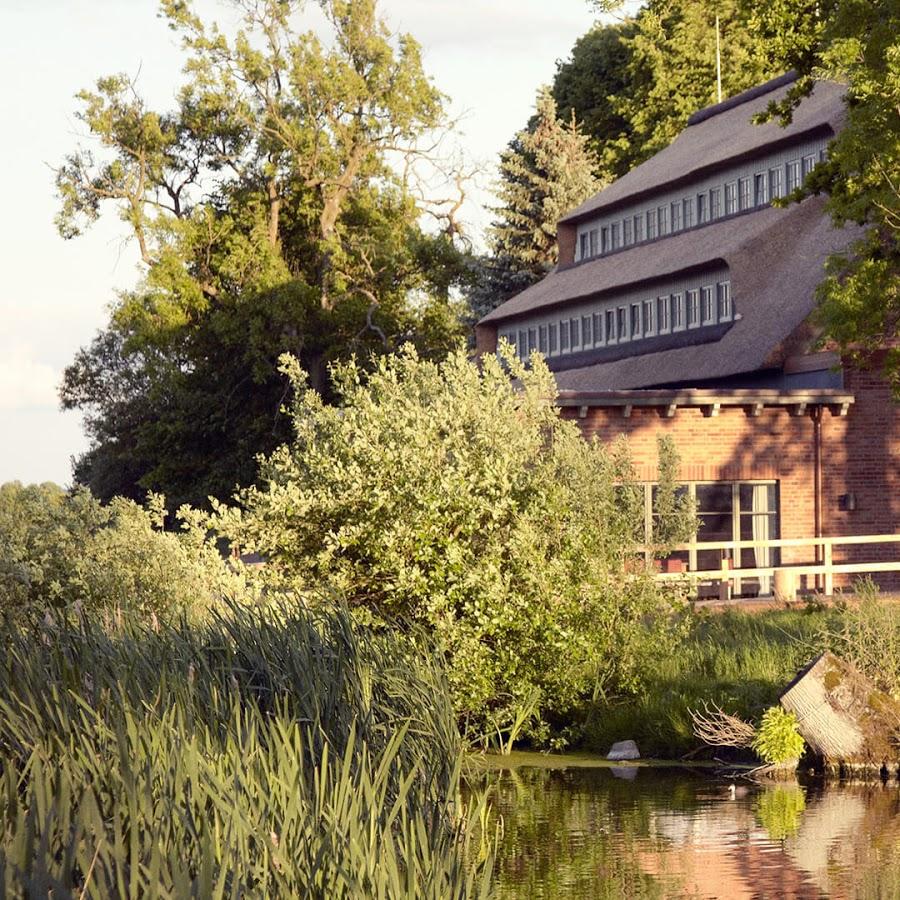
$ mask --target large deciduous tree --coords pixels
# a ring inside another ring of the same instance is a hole
[[[66,158],[56,174],[61,206],[57,221],[62,236],[72,238],[110,206],[116,209],[138,247],[143,270],[140,283],[114,302],[108,326],[66,371],[62,392],[64,406],[84,410],[92,447],[76,462],[76,476],[104,497],[162,489],[177,501],[203,502],[208,494],[223,496],[253,475],[253,455],[270,450],[287,436],[279,410],[289,388],[277,369],[278,356],[288,350],[300,358],[318,388],[327,392],[326,363],[354,352],[381,352],[406,339],[438,353],[455,344],[461,328],[451,288],[466,274],[449,225],[445,231],[428,233],[419,225],[425,205],[408,179],[414,162],[445,126],[444,99],[423,71],[418,44],[408,35],[391,36],[372,0],[319,0],[328,33],[296,30],[303,3],[280,0],[240,0],[243,24],[232,37],[199,19],[188,2],[163,0],[162,13],[184,42],[185,78],[173,110],[161,114],[148,107],[129,78],[101,78],[94,90],[81,92],[79,116],[92,141]]]
[[[900,191],[900,7],[895,0],[773,0],[757,10],[751,22],[766,53],[784,67],[796,69],[800,77],[784,102],[772,105],[767,114],[789,118],[793,107],[810,91],[816,77],[834,78],[847,83],[847,113],[845,126],[830,143],[827,161],[818,165],[792,200],[820,192],[827,193],[827,206],[837,227],[851,222],[864,227],[863,236],[842,253],[829,258],[827,276],[819,289],[819,318],[826,340],[834,341],[841,350],[862,365],[878,364],[900,396]]]

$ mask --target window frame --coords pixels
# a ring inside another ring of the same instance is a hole
[[[738,186],[738,181],[736,180],[725,184],[724,199],[724,213],[726,216],[734,214],[739,211]]]
[[[768,193],[768,172],[754,173],[753,188],[753,195],[754,207],[757,208],[768,204],[769,200]]]
[[[682,229],[682,205],[681,201],[672,201],[670,205],[671,233],[679,233]]]
[[[738,211],[746,211],[753,208],[753,180],[752,176],[744,176],[738,179]]]
[[[691,329],[696,328],[700,326],[700,293],[698,288],[690,289],[685,292],[685,329]]]
[[[657,334],[666,334],[670,333],[670,312],[671,294],[658,295],[656,301],[657,311],[656,316]]]
[[[717,315],[719,321],[731,321],[733,318],[733,312],[731,295],[730,280],[727,279],[716,283],[716,297]]]
[[[671,293],[671,300],[670,304],[671,314],[671,329],[673,333],[682,331],[686,329],[685,300],[685,294],[682,290]]]

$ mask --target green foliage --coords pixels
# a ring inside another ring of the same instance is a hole
[[[847,83],[847,122],[829,145],[827,162],[819,164],[793,199],[826,192],[828,209],[836,226],[853,223],[863,227],[863,235],[844,252],[832,255],[828,262],[827,276],[818,290],[819,318],[825,337],[860,364],[880,366],[900,396],[900,355],[894,350],[882,351],[900,335],[900,192],[897,175],[900,170],[900,9],[894,0],[828,0],[824,3],[807,0],[779,0],[756,7],[751,25],[761,38],[761,51],[782,67],[796,69],[801,77],[784,102],[770,106],[769,115],[778,114],[789,119],[794,106],[811,90],[814,78],[828,78]]]
[[[183,42],[185,73],[175,109],[163,114],[149,109],[134,85],[122,76],[100,79],[94,90],[80,92],[78,116],[92,142],[68,156],[56,173],[61,206],[57,222],[63,237],[74,237],[106,208],[117,211],[141,253],[143,279],[114,302],[109,324],[66,370],[62,392],[63,405],[84,412],[92,447],[76,464],[76,476],[105,500],[119,493],[137,500],[148,490],[164,491],[177,504],[203,505],[210,494],[223,497],[254,478],[254,455],[273,450],[289,436],[288,424],[278,415],[288,387],[276,364],[286,350],[300,357],[318,389],[327,392],[326,363],[356,352],[366,358],[409,339],[428,352],[445,353],[461,337],[460,307],[452,292],[469,276],[464,255],[454,242],[459,228],[414,180],[419,141],[444,127],[443,98],[422,69],[419,46],[408,34],[391,35],[372,1],[324,0],[322,32],[298,32],[292,23],[298,2],[240,0],[240,26],[233,35],[203,21],[182,0],[164,0],[162,14]],[[426,208],[439,218],[443,231],[427,233],[420,223]],[[410,163],[401,173],[389,164],[399,153]]]
[[[779,764],[797,761],[802,754],[805,744],[797,729],[797,720],[794,713],[786,711],[781,706],[772,706],[765,711],[751,747],[763,761],[769,764]]]
[[[247,594],[248,581],[223,560],[215,544],[209,539],[194,514],[185,509],[180,517],[182,527],[178,533],[162,530],[166,515],[162,497],[151,495],[147,509],[121,497],[104,506],[82,488],[68,495],[54,485],[26,486],[11,482],[0,486],[0,611],[5,615],[43,614],[49,608],[70,611],[79,608],[92,611],[132,610],[146,617],[169,618],[183,614],[200,615],[226,598]]]
[[[894,602],[881,598],[879,590],[870,577],[856,581],[853,591],[857,602],[847,604],[836,628],[823,631],[822,640],[827,643],[834,652],[852,664],[882,690],[896,697],[900,697],[900,606]]]
[[[270,577],[303,589],[327,583],[357,609],[426,626],[447,658],[456,709],[472,737],[523,729],[522,709],[536,709],[530,723],[564,713],[583,695],[639,685],[643,657],[665,643],[671,609],[633,555],[634,544],[643,540],[643,488],[633,482],[623,444],[611,449],[583,440],[575,423],[563,420],[556,406],[554,378],[537,354],[526,367],[505,344],[500,358],[484,357],[476,367],[461,350],[439,363],[420,359],[412,348],[382,359],[368,376],[352,361],[331,369],[341,407],[329,407],[309,388],[295,360],[284,363],[295,385],[294,441],[268,457],[261,467],[262,484],[239,495],[242,509],[218,507],[210,525],[240,546],[258,550],[271,562]]]
[[[538,93],[535,114],[528,127],[518,133],[501,156],[497,195],[501,205],[493,210],[497,217],[489,230],[488,236],[494,261],[486,275],[495,282],[492,287],[497,292],[492,305],[496,305],[548,272],[557,260],[557,221],[602,187],[595,175],[597,161],[572,113],[567,123],[558,119],[556,103],[549,89],[543,87]]]
[[[798,785],[776,785],[760,792],[755,801],[755,813],[758,820],[765,829],[770,839],[774,841],[781,841],[797,835],[806,806],[804,790]]]
[[[0,694],[0,895],[73,898],[175,897],[456,898],[489,896],[490,847],[472,846],[472,825],[480,814],[478,803],[461,804],[458,797],[460,745],[441,668],[433,656],[417,654],[402,640],[358,627],[346,611],[311,613],[294,604],[259,609],[233,608],[202,626],[176,625],[149,632],[126,616],[119,628],[102,627],[90,616],[75,627],[43,627],[36,631],[3,630]]]

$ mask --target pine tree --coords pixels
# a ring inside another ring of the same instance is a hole
[[[558,120],[556,103],[549,88],[543,87],[538,94],[535,115],[527,128],[519,132],[501,156],[500,171],[501,178],[497,193],[502,205],[493,210],[499,216],[490,229],[489,239],[495,259],[506,263],[511,272],[537,280],[555,264],[557,259],[556,231],[559,219],[600,189],[603,185],[596,175],[597,160],[589,145],[589,138],[581,132],[573,115],[567,123]]]

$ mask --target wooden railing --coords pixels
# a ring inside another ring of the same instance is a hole
[[[879,560],[868,562],[834,562],[834,550],[835,546],[890,544],[900,544],[900,534],[881,534],[829,537],[701,542],[679,545],[673,551],[689,551],[694,559],[694,551],[730,551],[734,555],[744,549],[822,548],[816,562],[783,563],[777,566],[739,568],[731,566],[732,560],[723,556],[720,568],[674,572],[658,572],[655,577],[661,581],[685,579],[695,582],[718,582],[729,587],[736,579],[769,577],[775,580],[777,572],[786,571],[795,575],[820,576],[824,577],[824,594],[831,596],[834,591],[834,576],[841,574],[866,574],[890,572],[900,572],[900,547],[894,560]]]

